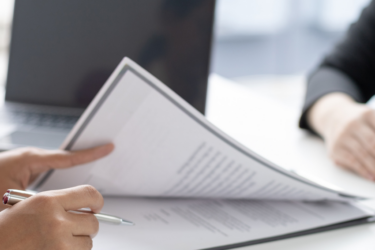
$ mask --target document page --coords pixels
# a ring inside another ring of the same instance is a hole
[[[227,200],[200,200],[178,199],[106,198],[103,212],[116,214],[134,222],[137,226],[131,227],[120,227],[104,224],[100,224],[100,232],[94,240],[94,249],[172,250],[217,249],[216,247],[253,241],[259,239],[272,237],[319,227],[369,216],[367,212],[357,207],[347,203],[333,202],[318,202],[310,203],[298,201],[271,201]]]
[[[111,155],[96,162],[65,170],[51,171],[37,184],[39,191],[64,188],[82,184],[92,184],[105,195],[171,197],[183,197],[235,199],[310,200],[330,200],[347,201],[355,198],[324,187],[304,179],[269,162],[235,141],[210,123],[197,111],[158,80],[126,57],[118,67],[87,109],[67,138],[62,148],[69,150],[84,149],[110,142],[115,143],[115,150]]]

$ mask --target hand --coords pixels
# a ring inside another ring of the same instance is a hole
[[[98,231],[99,226],[98,221],[93,214],[76,214],[66,211],[84,208],[90,208],[94,212],[100,212],[103,205],[103,198],[99,192],[91,186],[86,185],[62,190],[43,192],[33,196],[5,210],[0,213],[0,249],[17,250],[25,249],[36,250],[84,250],[92,248],[92,241],[91,236],[95,235]]]
[[[2,153],[0,153],[0,196],[5,193],[7,189],[19,189],[24,190],[38,175],[51,169],[58,169],[67,168],[96,160],[109,154],[114,148],[113,144],[109,144],[97,147],[90,149],[70,152],[61,150],[46,150],[34,148],[26,148],[18,149]],[[8,207],[1,204],[0,209]]]
[[[326,142],[327,148],[330,156],[336,164],[342,167],[355,172],[365,178],[374,181],[375,179],[375,111],[367,106],[362,104],[357,103],[347,95],[339,93],[334,93],[323,97],[310,109],[308,116],[309,122],[316,131],[322,135]]]

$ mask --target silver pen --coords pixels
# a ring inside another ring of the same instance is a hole
[[[4,194],[3,199],[3,204],[7,205],[11,205],[11,206],[32,196],[36,194],[36,192],[19,190],[13,189],[8,189],[6,193]],[[132,222],[128,221],[116,216],[100,213],[94,213],[89,210],[81,209],[72,211],[69,212],[78,213],[88,213],[92,214],[100,221],[117,225],[121,225],[132,226],[135,224]]]

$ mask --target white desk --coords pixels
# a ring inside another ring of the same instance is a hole
[[[303,131],[298,128],[298,122],[300,111],[298,107],[284,105],[280,103],[253,92],[249,88],[225,79],[214,75],[211,79],[207,108],[207,116],[210,121],[221,129],[246,146],[275,163],[287,169],[294,170],[301,173],[306,173],[313,177],[317,177],[322,180],[355,194],[375,197],[375,184],[337,167],[329,160],[322,140]]]
[[[210,121],[245,145],[263,156],[285,168],[309,174],[352,193],[375,197],[375,184],[365,180],[335,166],[329,159],[326,153],[323,142],[319,139],[309,135],[298,129],[297,124],[300,110],[291,108],[275,101],[253,93],[250,89],[214,75],[211,79],[207,111],[207,115]],[[338,249],[342,250],[351,249],[375,249],[375,224],[370,224],[337,230],[279,241],[247,247],[237,249],[266,250],[293,250],[328,249],[333,250]]]

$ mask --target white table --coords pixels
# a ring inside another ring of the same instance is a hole
[[[211,76],[207,108],[207,115],[210,121],[245,145],[263,156],[285,168],[302,172],[342,188],[347,191],[361,195],[370,196],[375,196],[375,184],[358,177],[333,165],[328,158],[322,141],[299,130],[297,124],[299,110],[278,102],[273,99],[264,97],[251,91],[251,88],[238,84],[216,76]],[[266,250],[294,250],[327,249],[332,250],[373,249],[375,245],[375,223],[353,227],[263,244],[237,249]],[[94,249],[104,249],[107,244],[105,226],[94,241]],[[0,95],[3,95],[2,85],[5,78],[6,66],[6,55],[0,52]]]
[[[217,76],[211,76],[207,112],[207,116],[210,121],[242,143],[266,158],[281,166],[310,176],[317,180],[331,184],[349,192],[364,196],[375,197],[375,184],[337,167],[330,161],[326,153],[323,142],[319,139],[300,130],[297,126],[300,110],[282,104],[255,93],[249,88],[229,81]],[[375,224],[368,224],[343,229],[262,244],[237,249],[266,250],[281,250],[285,249],[292,250],[328,249],[333,250],[338,249],[342,250],[351,249],[375,249]]]

